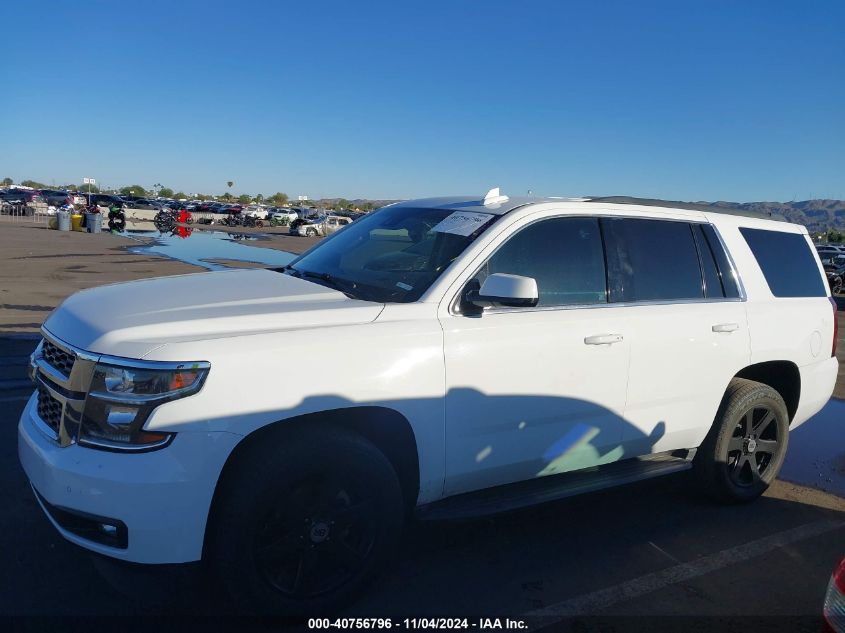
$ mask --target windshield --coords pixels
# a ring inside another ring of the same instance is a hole
[[[338,289],[355,298],[380,302],[412,302],[417,300],[452,262],[498,216],[486,213],[458,212],[452,209],[418,208],[391,205],[350,224],[320,245],[302,256],[284,270],[289,273]]]

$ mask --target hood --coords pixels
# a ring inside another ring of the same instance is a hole
[[[168,343],[317,327],[359,324],[373,321],[383,309],[383,304],[350,299],[341,292],[295,277],[265,269],[248,269],[194,274],[143,280],[103,286],[78,292],[65,300],[45,321],[43,328],[63,341],[87,351],[131,358],[142,358],[155,348]]]

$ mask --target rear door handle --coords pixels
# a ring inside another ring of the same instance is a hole
[[[588,345],[608,345],[621,342],[623,341],[623,336],[619,334],[602,334],[600,335],[596,335],[588,336],[584,339],[584,343]]]
[[[712,331],[719,333],[729,333],[735,331],[739,329],[739,324],[735,323],[723,323],[719,324],[712,325]]]

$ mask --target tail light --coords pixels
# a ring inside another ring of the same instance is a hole
[[[832,357],[836,357],[838,338],[838,307],[836,301],[834,297],[829,297],[833,310],[833,332],[832,353]]]
[[[828,630],[834,633],[845,633],[845,559],[843,559],[833,574],[829,583],[827,592],[824,603],[823,614]]]

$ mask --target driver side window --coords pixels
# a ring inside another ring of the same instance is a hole
[[[538,286],[540,307],[607,303],[605,263],[598,218],[568,217],[543,220],[530,225],[521,230],[498,249],[483,266],[475,278],[479,284],[483,283],[487,276],[494,273],[505,273],[535,278]]]

